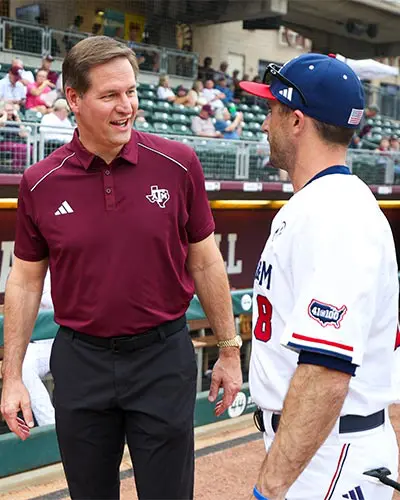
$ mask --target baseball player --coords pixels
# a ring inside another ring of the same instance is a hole
[[[245,91],[268,100],[271,111],[262,127],[269,137],[272,165],[288,172],[294,188],[294,195],[276,216],[256,270],[253,304],[253,339],[250,372],[251,395],[263,412],[264,436],[267,453],[252,494],[258,500],[333,500],[345,498],[359,500],[390,500],[394,490],[364,473],[373,468],[385,467],[398,476],[398,449],[387,407],[395,400],[394,367],[398,313],[398,287],[396,253],[390,227],[369,188],[345,166],[347,146],[363,115],[364,97],[360,80],[348,66],[332,57],[316,54],[307,54],[293,59],[280,68],[272,64],[268,66],[262,83],[242,82],[241,86]]]

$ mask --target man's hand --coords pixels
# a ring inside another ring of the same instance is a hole
[[[215,410],[215,414],[217,417],[223,414],[223,413],[233,402],[242,385],[242,374],[240,360],[240,350],[236,347],[225,347],[220,350],[219,357],[213,368],[210,390],[208,398],[210,402],[215,401],[218,395],[218,391],[221,386],[223,389],[223,399],[216,404]]]
[[[0,411],[3,415],[10,430],[18,436],[22,441],[28,438],[30,433],[30,429],[34,426],[32,413],[29,393],[21,380],[4,381],[3,386]],[[23,416],[23,420],[16,416],[21,409]]]

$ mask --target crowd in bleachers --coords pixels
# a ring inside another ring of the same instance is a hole
[[[238,70],[233,71],[232,76],[228,72],[228,66],[227,62],[222,62],[218,70],[212,69],[212,61],[211,57],[205,57],[203,65],[198,68],[198,78],[189,89],[181,85],[173,89],[170,85],[168,75],[162,75],[157,86],[146,84],[140,84],[138,90],[141,108],[135,127],[139,129],[159,133],[239,140],[240,139],[262,141],[261,124],[265,119],[267,111],[266,103],[256,102],[253,97],[245,94],[239,87]],[[248,75],[244,75],[244,79],[248,79]]]

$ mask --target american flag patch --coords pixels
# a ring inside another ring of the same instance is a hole
[[[348,120],[348,124],[353,125],[358,125],[360,122],[363,115],[364,110],[362,109],[357,109],[353,108],[351,112],[350,116]]]

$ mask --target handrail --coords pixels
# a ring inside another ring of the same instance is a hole
[[[29,55],[42,56],[49,53],[56,59],[63,59],[70,48],[79,41],[91,35],[87,33],[75,32],[68,30],[60,30],[50,27],[4,17],[0,17],[0,50],[6,52],[16,52]],[[193,79],[197,78],[198,53],[197,53],[127,41],[118,39],[140,54],[145,55],[139,62],[139,69],[157,74],[164,73]],[[181,64],[182,60],[186,60],[186,64]]]

